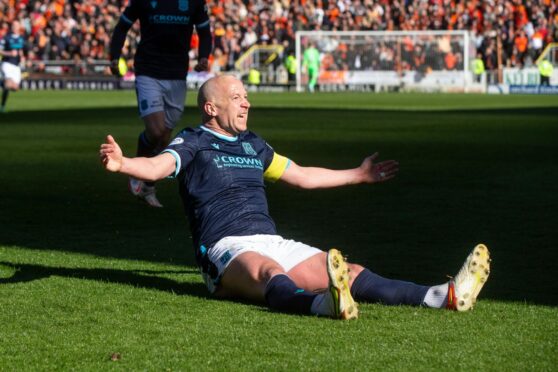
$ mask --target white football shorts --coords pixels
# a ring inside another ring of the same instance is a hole
[[[186,80],[160,80],[145,76],[136,76],[135,85],[139,112],[141,117],[157,112],[165,112],[165,126],[170,129],[174,129],[180,118],[184,109],[186,94]]]
[[[238,255],[249,251],[258,253],[275,261],[287,272],[300,263],[322,251],[318,249],[302,243],[285,239],[277,235],[252,235],[250,236],[236,236],[226,237],[218,241],[212,248],[207,251],[207,255],[210,262],[214,264],[217,269],[214,277],[202,272],[202,276],[210,292],[214,293],[219,282],[225,270],[228,266]]]
[[[2,62],[1,67],[3,78],[7,80],[11,80],[15,83],[19,85],[21,81],[21,71],[20,67],[11,63],[7,62]]]

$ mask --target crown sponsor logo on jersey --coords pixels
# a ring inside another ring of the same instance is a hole
[[[213,158],[213,160],[217,168],[235,168],[252,169],[256,169],[263,170],[263,164],[261,160],[256,158],[245,157],[239,156],[230,156],[224,155],[220,156],[218,155]]]
[[[244,150],[245,154],[253,156],[257,155],[256,151],[253,148],[250,143],[246,142],[242,142],[242,146]]]
[[[189,6],[188,0],[178,0],[178,8],[179,10],[184,12],[188,10],[188,6]]]
[[[157,1],[151,1],[151,3],[150,3],[152,8],[155,9],[157,6]]]
[[[212,160],[214,161],[217,168],[223,168],[223,165],[221,164],[221,160],[219,156],[214,156],[216,157]]]
[[[179,15],[165,14],[158,14],[149,16],[149,22],[153,24],[167,24],[184,25],[188,25],[190,21],[190,17],[185,15],[183,16]]]

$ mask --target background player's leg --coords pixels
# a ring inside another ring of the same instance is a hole
[[[152,157],[159,154],[168,144],[170,140],[172,129],[167,128],[165,125],[165,113],[161,111],[159,112],[155,112],[147,115],[142,118],[145,125],[145,130],[140,135],[138,142],[137,156]]]
[[[315,86],[317,81],[317,76],[316,72],[313,68],[309,68],[308,72],[309,74],[309,79],[308,84],[309,92],[314,93]]]
[[[4,81],[2,87],[1,109],[1,111],[4,111],[10,91],[16,91],[18,88],[18,86],[13,80],[9,79],[4,79]]]
[[[5,110],[5,108],[7,100],[9,93],[9,89],[8,89],[4,86],[2,89],[2,94],[1,105],[0,110],[3,111]]]
[[[145,130],[139,135],[137,149],[137,156],[148,157],[152,157],[160,153],[169,143],[172,130],[165,126],[165,113],[162,111],[149,114],[143,117],[145,126]],[[162,207],[156,196],[155,183],[151,182],[146,182],[140,181],[134,178],[129,178],[129,186],[131,193],[146,201],[150,206],[157,207]]]

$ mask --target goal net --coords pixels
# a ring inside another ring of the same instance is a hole
[[[480,84],[474,81],[471,71],[471,63],[475,56],[475,46],[473,38],[465,31],[348,31],[344,32],[334,31],[298,31],[296,35],[296,55],[299,66],[296,79],[298,91],[304,91],[308,82],[307,68],[303,65],[305,51],[313,45],[319,52],[320,64],[317,84],[320,91],[345,90],[371,90],[375,91],[390,90],[447,91],[463,92],[480,89]]]

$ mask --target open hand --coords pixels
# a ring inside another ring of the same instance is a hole
[[[399,169],[398,167],[399,163],[394,160],[388,160],[377,163],[374,163],[374,160],[378,157],[379,153],[376,152],[372,155],[364,159],[364,160],[360,167],[362,169],[365,178],[364,181],[368,183],[384,182],[393,178],[394,178]]]
[[[105,143],[101,144],[99,153],[100,159],[104,167],[109,171],[113,172],[117,172],[121,170],[123,156],[121,148],[119,146],[111,135],[107,135]]]

